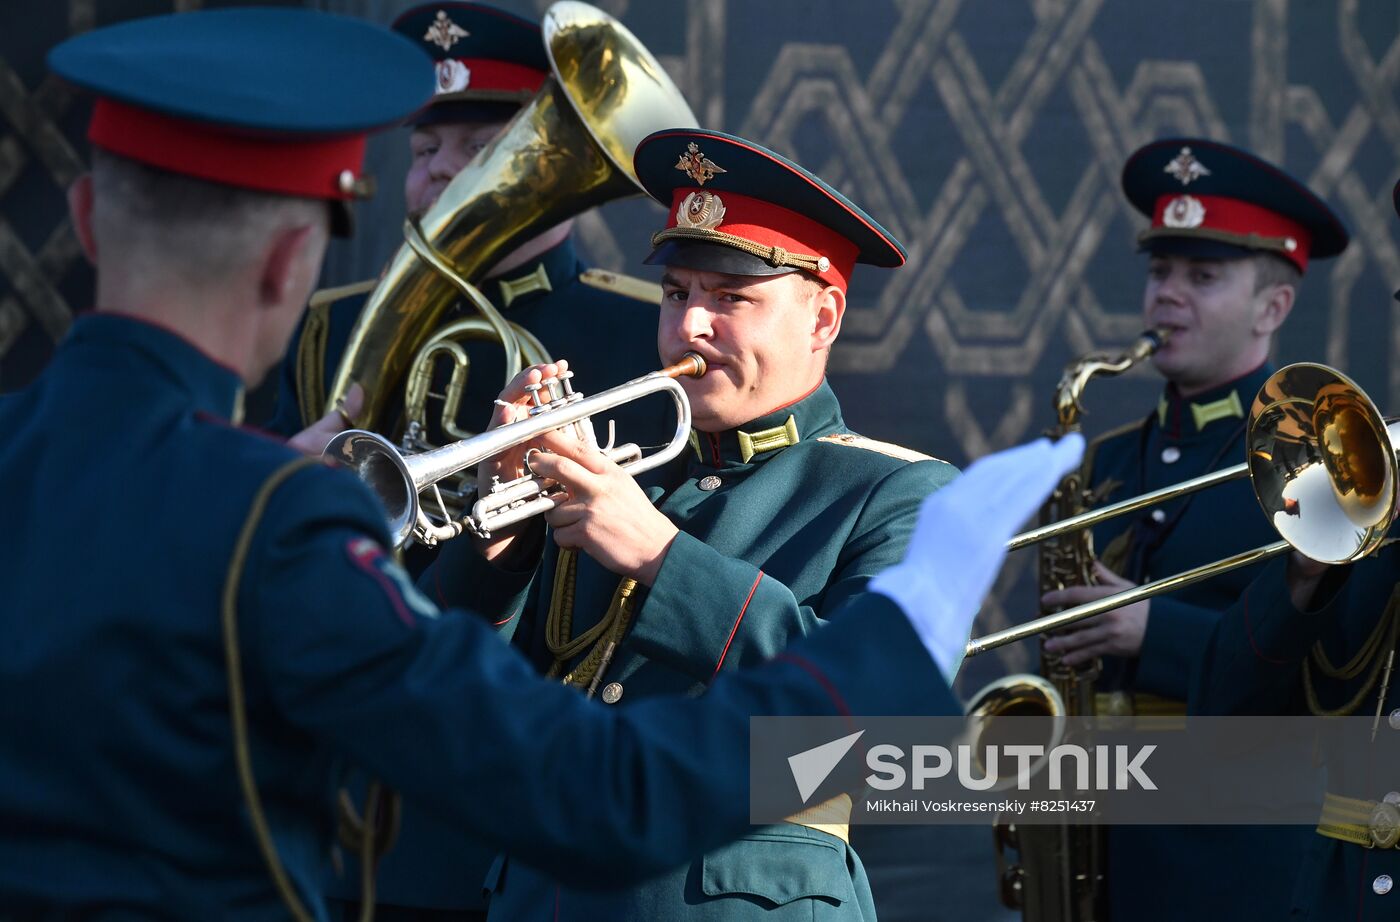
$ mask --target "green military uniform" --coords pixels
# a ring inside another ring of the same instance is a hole
[[[467,598],[519,621],[513,640],[540,670],[621,709],[666,694],[702,695],[721,673],[778,655],[790,642],[821,627],[838,607],[863,594],[872,575],[901,557],[916,521],[920,499],[955,476],[954,468],[896,446],[864,439],[846,428],[834,393],[823,380],[808,393],[732,429],[693,432],[691,451],[650,492],[653,503],[678,529],[649,588],[619,577],[589,557],[545,541],[538,567],[496,577],[469,545],[449,544],[420,584],[440,599]],[[903,250],[878,224],[817,178],[770,151],[718,132],[679,129],[655,133],[637,147],[636,172],[647,191],[670,208],[668,227],[654,236],[650,261],[693,273],[707,289],[716,284],[721,306],[697,308],[702,315],[720,316],[675,333],[720,365],[747,361],[721,330],[731,312],[780,310],[723,294],[765,276],[803,270],[823,285],[844,289],[856,261],[892,266],[903,263]],[[489,875],[491,918],[609,920],[794,918],[871,919],[875,911],[864,869],[848,842],[849,799],[837,798],[782,825],[764,828],[642,886],[610,894],[562,887],[554,876],[505,856]],[[663,311],[688,311],[677,296],[663,303]],[[484,600],[479,588],[489,581],[493,596]]]
[[[1138,239],[1152,255],[1235,261],[1264,253],[1304,270],[1309,259],[1335,255],[1347,245],[1347,234],[1328,207],[1296,180],[1246,151],[1205,139],[1182,138],[1154,141],[1135,152],[1124,166],[1121,183],[1126,196],[1152,222]],[[1119,826],[1108,828],[1108,896],[1113,919],[1280,918],[1287,907],[1287,895],[1279,889],[1240,886],[1254,868],[1296,867],[1307,831],[1297,828]],[[1267,364],[1244,376],[1184,400],[1170,383],[1154,411],[1141,423],[1102,437],[1090,450],[1088,483],[1109,503],[1245,461],[1246,418],[1257,392],[1272,370]],[[1246,480],[1239,480],[1103,524],[1094,530],[1095,545],[1108,568],[1136,583],[1167,576],[1278,540]],[[1099,711],[1181,715],[1214,627],[1261,568],[1256,566],[1229,572],[1152,601],[1139,657],[1105,661]],[[1176,304],[1160,308],[1163,319],[1190,322],[1195,305]],[[1160,888],[1165,868],[1192,881],[1189,887]]]
[[[955,475],[952,467],[895,446],[862,438],[845,428],[834,393],[824,384],[802,401],[729,432],[697,434],[684,473],[670,482],[658,508],[681,528],[651,588],[631,587],[587,557],[563,553],[550,541],[538,571],[514,575],[518,593],[506,610],[523,618],[514,640],[538,667],[619,706],[663,694],[701,694],[719,673],[771,657],[793,640],[818,628],[832,611],[863,590],[869,578],[901,557],[922,497]],[[863,868],[842,835],[796,825],[764,829],[651,883],[619,894],[559,889],[546,874],[503,860],[490,878],[492,918],[627,919],[736,919],[778,908],[810,918],[815,903],[832,918],[869,919],[873,909]],[[481,598],[477,588],[492,571],[463,543],[447,545],[422,584],[441,599]]]

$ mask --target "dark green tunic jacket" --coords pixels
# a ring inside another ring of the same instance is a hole
[[[844,425],[835,396],[824,382],[811,395],[737,429],[717,434],[697,433],[686,465],[672,475],[658,506],[680,529],[650,589],[641,591],[630,626],[592,686],[601,699],[624,709],[663,694],[702,695],[719,674],[775,656],[797,638],[819,629],[837,608],[863,594],[869,578],[902,557],[923,497],[956,474],[952,466],[854,435]],[[804,825],[759,828],[744,839],[640,887],[606,895],[561,887],[554,878],[509,859],[500,862],[489,880],[492,918],[608,920],[795,918],[869,919],[874,909],[859,858],[842,839]],[[517,593],[486,604],[520,620],[513,640],[542,671],[556,664],[546,639],[560,553],[549,541],[539,569],[516,577]],[[580,555],[574,584],[572,635],[585,631],[608,611],[620,578]],[[421,583],[442,599],[480,597],[484,563],[450,544]],[[558,669],[565,675],[588,659],[586,650],[566,659]]]

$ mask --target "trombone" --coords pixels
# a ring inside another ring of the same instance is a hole
[[[1177,590],[1228,571],[1271,558],[1292,549],[1321,562],[1337,564],[1354,561],[1377,549],[1396,516],[1397,453],[1400,448],[1400,422],[1389,423],[1362,389],[1342,373],[1321,364],[1300,363],[1278,370],[1263,384],[1249,411],[1245,462],[1028,531],[1011,538],[1006,549],[1014,550],[1225,482],[1249,476],[1259,505],[1281,536],[1281,540],[971,640],[964,655],[972,656],[1118,608]]]

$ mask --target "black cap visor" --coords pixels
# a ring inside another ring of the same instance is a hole
[[[774,266],[762,258],[724,244],[687,240],[665,240],[643,261],[647,265],[655,265],[742,276],[775,276],[801,271],[789,266]]]
[[[1252,249],[1220,241],[1196,237],[1184,237],[1162,236],[1140,241],[1138,250],[1156,256],[1179,256],[1198,259],[1221,260],[1236,260],[1245,258],[1261,253],[1270,253],[1283,259],[1283,254],[1268,249]]]

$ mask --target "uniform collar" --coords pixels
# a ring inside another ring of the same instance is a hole
[[[578,277],[580,270],[578,258],[570,235],[561,242],[532,260],[491,281],[494,289],[491,293],[503,309],[513,309],[528,303],[550,292],[560,290],[568,283]]]
[[[188,394],[196,409],[238,425],[243,421],[244,389],[240,375],[209,356],[176,332],[145,319],[122,313],[101,311],[81,315],[75,321],[69,335],[69,343],[76,345],[95,343],[106,349],[124,349],[157,366]]]
[[[716,433],[709,433],[692,430],[691,443],[698,466],[712,468],[732,467],[765,461],[792,445],[840,430],[844,426],[836,396],[824,378],[812,391],[792,403],[776,409],[741,426]]]
[[[1266,362],[1257,369],[1239,378],[1187,399],[1180,396],[1174,384],[1169,383],[1164,389],[1157,408],[1156,421],[1159,427],[1178,438],[1188,438],[1215,428],[1233,430],[1246,419],[1257,392],[1274,370],[1270,363]]]

